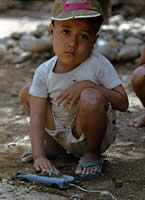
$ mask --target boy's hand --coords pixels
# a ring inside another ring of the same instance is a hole
[[[34,161],[34,167],[36,171],[39,171],[43,173],[41,174],[51,174],[52,171],[53,173],[56,169],[51,162],[52,161],[49,161],[46,157],[42,156],[40,157],[39,157],[35,160]]]
[[[81,92],[83,88],[82,82],[78,82],[68,88],[62,91],[60,95],[56,97],[57,105],[59,106],[63,101],[63,107],[65,108],[67,104],[70,104],[70,108],[72,108],[73,105],[78,102],[78,101],[80,97]]]

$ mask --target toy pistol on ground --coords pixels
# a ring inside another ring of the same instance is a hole
[[[68,184],[70,183],[74,183],[75,179],[73,176],[64,175],[60,178],[51,177],[41,176],[29,174],[22,174],[18,173],[13,177],[20,179],[18,180],[23,181],[34,182],[39,183],[49,187],[52,187],[62,189],[66,189],[71,187],[72,186]]]

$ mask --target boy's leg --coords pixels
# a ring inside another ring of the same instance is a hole
[[[90,88],[83,90],[81,94],[80,99],[78,106],[78,110],[76,122],[76,131],[79,137],[83,132],[85,135],[86,145],[83,156],[81,159],[84,163],[88,163],[101,160],[100,150],[100,146],[106,132],[107,124],[107,103],[101,91],[95,89]],[[83,175],[95,173],[98,171],[100,166],[96,166],[85,168],[83,169],[79,163],[75,171],[76,175]]]
[[[63,148],[46,133],[45,138],[45,150],[47,155],[52,155],[60,153],[65,152]],[[31,82],[27,84],[21,89],[19,96],[20,102],[24,107],[24,109],[29,116],[30,114],[30,96],[29,91],[31,84]],[[51,107],[49,103],[48,104],[48,118],[46,120],[46,128],[53,130],[55,130],[55,125],[51,110]],[[31,161],[33,158],[32,159],[32,154],[28,152],[25,152],[22,156],[22,161],[25,162]]]
[[[28,116],[30,116],[30,96],[29,91],[31,84],[31,82],[27,83],[20,91],[19,96],[20,103],[24,106],[24,109]]]
[[[135,91],[136,95],[140,100],[144,107],[145,107],[145,86],[144,88],[145,84],[145,64],[141,66],[136,69],[133,73],[132,78],[132,82],[133,90]],[[140,116],[135,119],[130,121],[129,124],[134,127],[138,128],[139,127],[145,126],[145,112],[144,114]]]

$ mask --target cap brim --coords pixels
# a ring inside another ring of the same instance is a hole
[[[61,14],[56,16],[52,16],[51,19],[56,20],[67,20],[71,19],[84,18],[91,18],[99,16],[101,16],[101,15],[100,13],[95,11],[96,10],[69,10],[71,11],[66,11],[61,13]]]

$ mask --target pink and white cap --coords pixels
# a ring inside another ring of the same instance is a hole
[[[96,0],[55,0],[54,9],[53,7],[52,17],[50,17],[54,20],[65,20],[77,18],[90,18],[94,17],[101,16],[103,17],[102,10],[98,1]]]

